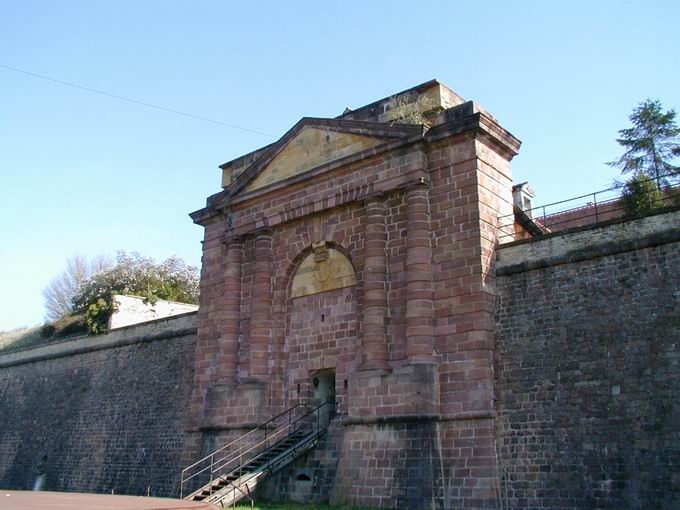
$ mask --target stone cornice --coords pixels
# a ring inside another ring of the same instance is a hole
[[[510,159],[518,154],[521,143],[521,141],[499,125],[494,119],[483,112],[477,112],[464,117],[446,122],[433,127],[425,134],[425,139],[430,142],[457,135],[469,132],[473,132],[481,135],[495,145],[506,158]]]
[[[441,123],[427,130],[420,126],[389,124],[361,121],[330,119],[304,118],[277,142],[269,147],[230,187],[208,198],[206,207],[189,215],[196,224],[205,225],[232,205],[236,205],[268,195],[316,176],[400,148],[424,141],[428,143],[466,133],[472,133],[493,146],[501,155],[509,160],[518,153],[521,141],[499,125],[497,121],[473,102],[469,101],[446,111],[440,119]],[[260,189],[245,193],[238,194],[257,174],[304,126],[313,126],[385,137],[392,139],[374,147],[321,165],[302,173]]]
[[[363,202],[371,197],[391,191],[409,188],[415,186],[421,185],[426,178],[425,170],[408,173],[403,176],[368,187],[359,186],[340,193],[330,195],[283,213],[277,213],[266,219],[260,219],[226,232],[223,241],[227,243],[231,240],[232,236],[251,236],[255,231],[272,228],[278,225],[292,221],[316,212],[356,202]]]
[[[332,161],[263,188],[239,195],[235,195],[231,187],[209,197],[205,208],[194,212],[189,215],[196,224],[205,225],[233,205],[241,204],[276,192],[285,188],[354,163],[387,153],[393,150],[411,145],[423,140],[422,131],[404,139],[398,139],[386,142],[375,147]],[[348,123],[357,121],[344,121]]]

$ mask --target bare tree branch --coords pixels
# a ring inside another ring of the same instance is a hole
[[[71,311],[73,298],[79,291],[83,282],[98,272],[112,266],[111,260],[103,256],[99,256],[88,262],[84,255],[76,254],[67,260],[65,269],[51,281],[43,291],[46,321],[55,321]]]

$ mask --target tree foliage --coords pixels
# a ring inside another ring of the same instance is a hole
[[[680,167],[673,165],[674,160],[680,155],[680,130],[675,123],[675,110],[664,111],[659,100],[647,99],[635,108],[629,118],[632,123],[632,127],[620,130],[617,142],[626,150],[621,157],[607,164],[621,170],[622,174],[633,172],[639,178],[640,174],[644,174],[652,178],[656,184],[657,189],[661,189],[662,185],[678,180]]]
[[[72,302],[71,312],[85,315],[90,334],[98,334],[106,331],[108,320],[114,311],[113,296],[117,294],[130,294],[143,297],[152,304],[160,299],[194,304],[198,302],[199,278],[197,267],[187,266],[180,257],[172,257],[159,264],[150,258],[144,257],[137,253],[128,254],[122,251],[117,254],[116,264],[110,268],[99,272],[84,282]]]
[[[49,322],[55,322],[71,312],[73,298],[78,292],[84,282],[98,272],[111,267],[112,263],[108,258],[101,256],[97,257],[90,261],[83,255],[77,254],[67,260],[65,269],[51,281],[43,291],[45,311],[45,320]]]
[[[625,183],[621,198],[621,205],[627,215],[636,215],[645,214],[665,205],[662,191],[660,191],[655,183],[649,176],[642,172],[638,172],[630,179]]]

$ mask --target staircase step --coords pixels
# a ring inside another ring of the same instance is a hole
[[[299,455],[299,453],[307,450],[315,444],[307,441],[314,429],[305,427],[296,431],[263,451],[259,455],[232,471],[204,486],[201,491],[189,498],[195,501],[203,501],[215,504],[230,505],[243,497],[238,488],[248,487],[252,490],[258,483],[261,477],[267,474],[266,469],[277,470],[281,463],[286,464]]]

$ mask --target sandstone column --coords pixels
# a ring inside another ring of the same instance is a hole
[[[235,382],[237,374],[241,303],[241,287],[243,252],[243,241],[239,237],[230,242],[226,249],[226,267],[225,271],[222,301],[223,305],[220,327],[220,335],[219,364],[218,375],[220,382]]]
[[[407,210],[407,235],[406,242],[407,246],[406,267],[407,278],[406,301],[406,321],[407,355],[410,362],[419,361],[433,361],[434,319],[431,243],[431,237],[428,190],[427,184],[422,183],[409,188],[406,192]]]
[[[385,221],[385,205],[382,197],[372,197],[365,202],[366,217],[364,291],[362,334],[362,355],[363,359],[362,368],[367,369],[388,369],[386,325],[388,304],[387,299],[387,266],[386,253],[387,237]]]
[[[250,359],[249,369],[251,378],[263,381],[268,380],[269,368],[268,364],[269,358],[269,347],[272,331],[272,273],[273,269],[272,252],[272,238],[269,231],[263,231],[256,236],[255,243],[255,261],[253,282],[251,296]]]

